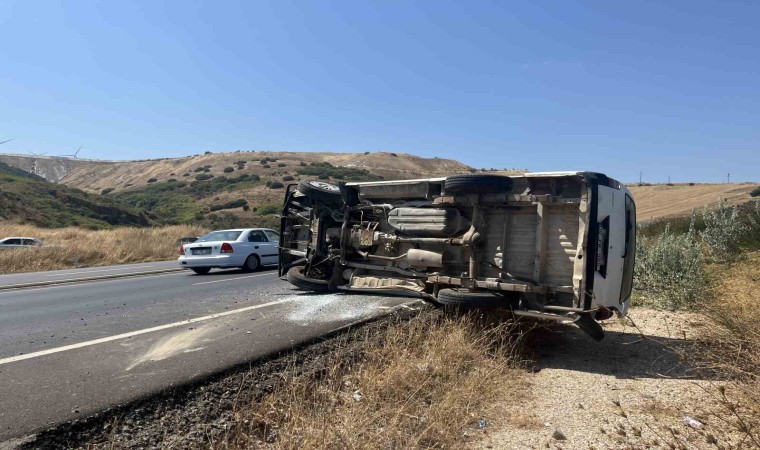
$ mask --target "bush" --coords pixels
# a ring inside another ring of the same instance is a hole
[[[734,259],[739,253],[740,250],[739,245],[746,232],[745,225],[740,219],[737,207],[727,206],[721,201],[717,209],[710,210],[706,206],[702,214],[702,217],[705,224],[705,228],[700,234],[710,256],[716,261],[726,261]]]
[[[267,168],[271,168],[272,167],[268,164],[264,164],[263,167],[264,168],[269,169]]]
[[[278,163],[277,166],[280,167],[286,167],[288,166],[284,163]]]
[[[304,167],[308,165],[305,162],[301,161],[300,163],[299,161],[299,166]]]
[[[289,175],[287,175],[283,177],[282,180],[283,181],[285,182],[294,181],[294,177]]]
[[[177,179],[174,178],[171,178],[167,179],[168,184],[169,183],[172,183],[177,182]]]
[[[284,184],[283,183],[278,181],[274,181],[269,184],[269,188],[273,189],[277,189],[284,188]]]
[[[186,177],[190,176],[190,173],[185,173],[181,176]]]
[[[209,180],[209,179],[213,178],[213,175],[203,173],[205,174],[200,174],[196,176],[196,180],[201,181]]]
[[[222,204],[213,205],[210,207],[210,211],[217,211],[227,209],[232,209],[240,207],[245,207],[249,204],[246,200],[242,199],[233,200]]]
[[[213,153],[210,151],[206,151],[205,150],[204,155],[209,155]]]
[[[282,211],[282,205],[279,203],[268,203],[257,206],[254,210],[260,215],[267,215],[280,214]]]
[[[264,158],[259,161],[260,164],[265,165],[268,163],[268,159],[266,158]]]
[[[112,188],[106,188],[101,191],[101,195],[105,195],[109,193],[114,191],[116,189]]]
[[[223,170],[224,173],[230,173],[234,171],[235,169],[233,167],[229,166],[227,168],[226,166]]]
[[[194,172],[204,172],[208,170],[204,167],[196,167],[198,168],[194,169]]]
[[[750,192],[750,196],[755,197],[756,197],[760,196],[760,187],[757,187]]]
[[[657,306],[670,310],[692,307],[701,296],[707,284],[701,247],[697,239],[697,233],[692,227],[685,235],[675,235],[667,226],[662,234],[652,239],[640,238],[637,243],[635,273],[635,287],[637,291],[637,297],[645,303],[650,302]]]
[[[147,180],[147,183],[154,183],[158,181],[156,178],[151,178]]]
[[[399,156],[395,153],[390,153],[391,156],[395,157]]]

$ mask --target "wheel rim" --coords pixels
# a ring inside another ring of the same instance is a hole
[[[327,183],[319,181],[313,180],[309,181],[309,183],[312,186],[319,189],[334,192],[339,192],[339,188],[337,186]]]
[[[254,256],[249,256],[247,264],[247,268],[250,270],[255,270],[258,266],[258,259]]]

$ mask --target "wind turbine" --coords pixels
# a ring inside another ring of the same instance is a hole
[[[68,155],[61,155],[59,156],[66,157],[71,157],[77,159],[77,156],[80,150],[82,149],[83,145],[80,145],[80,146],[76,151],[74,154]]]
[[[1,145],[8,142],[12,141],[15,139],[11,139],[4,141],[0,142],[0,146]]]
[[[30,151],[27,152],[29,153],[36,157],[39,157],[47,154],[46,152],[44,153],[37,153]]]

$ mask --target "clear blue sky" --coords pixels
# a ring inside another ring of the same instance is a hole
[[[0,147],[1,152],[68,154],[83,144],[82,157],[120,159],[180,156],[206,151],[263,150],[360,152],[381,150],[454,158],[476,167],[598,170],[624,181],[637,180],[640,169],[646,181],[722,181],[729,171],[736,182],[760,180],[760,1],[547,1],[543,2],[413,1],[285,1],[61,2],[20,0],[0,2],[0,140],[17,139]]]

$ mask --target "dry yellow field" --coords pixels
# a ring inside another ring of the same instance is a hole
[[[685,184],[677,184],[673,186],[663,185],[641,186],[628,186],[632,193],[636,202],[638,221],[650,221],[658,218],[684,216],[690,214],[693,209],[701,209],[710,204],[714,204],[722,199],[731,205],[745,202],[751,199],[749,192],[758,186],[757,184],[696,184],[692,186]]]
[[[137,228],[125,227],[108,230],[93,231],[75,227],[48,229],[31,226],[0,223],[0,236],[15,236],[34,237],[43,240],[48,246],[26,249],[4,250],[0,251],[0,274],[61,269],[67,268],[165,260],[176,258],[178,251],[177,239],[186,236],[200,236],[204,231],[196,226],[171,226],[156,228]]]

